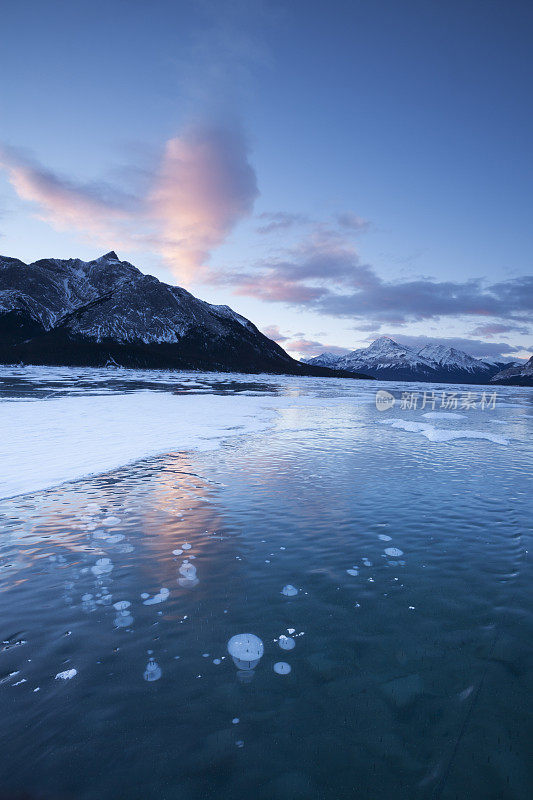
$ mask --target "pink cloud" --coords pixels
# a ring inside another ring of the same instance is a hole
[[[161,252],[178,276],[188,280],[200,277],[209,259],[210,252],[222,243],[240,219],[251,213],[258,192],[255,173],[248,160],[246,144],[241,133],[228,129],[192,127],[182,136],[167,141],[154,189],[149,198],[150,207],[161,233]]]
[[[178,278],[186,282],[196,279],[206,279],[209,273],[206,267],[212,250],[222,244],[239,220],[251,213],[258,191],[255,173],[249,162],[246,144],[242,133],[233,129],[196,126],[166,143],[159,166],[151,177],[151,188],[145,196],[136,196],[104,183],[81,183],[52,172],[18,151],[8,148],[0,148],[0,161],[19,197],[37,205],[37,216],[60,230],[75,230],[113,249],[120,247],[127,250],[154,249],[162,255]]]
[[[0,166],[6,170],[10,181],[19,196],[24,200],[37,204],[38,208],[37,216],[60,230],[80,230],[103,243],[119,246],[125,242],[122,227],[132,214],[133,198],[105,184],[75,182],[44,168],[36,162],[14,149],[0,146]]]

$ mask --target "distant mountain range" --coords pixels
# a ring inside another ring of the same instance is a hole
[[[184,289],[166,284],[123,261],[112,251],[94,261],[46,259],[27,264],[13,258],[0,256],[0,363],[87,366],[117,365],[140,368],[189,369],[324,376],[369,377],[355,372],[342,372],[319,365],[307,365],[293,359],[277,344],[265,336],[248,320],[224,305],[213,305],[198,299]]]
[[[491,383],[503,385],[533,386],[533,355],[526,363],[509,367],[495,374],[491,379]]]
[[[378,379],[387,380],[402,380],[459,383],[486,384],[503,369],[507,370],[511,367],[519,368],[518,362],[493,361],[477,359],[460,350],[440,344],[427,345],[418,350],[399,344],[389,337],[383,336],[374,341],[369,347],[355,350],[343,356],[336,356],[327,352],[313,358],[304,360],[306,364],[350,371],[362,371]]]

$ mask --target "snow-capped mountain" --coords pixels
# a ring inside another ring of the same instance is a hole
[[[491,383],[506,385],[533,386],[533,356],[524,364],[516,364],[506,369],[497,372],[491,379]]]
[[[305,365],[292,359],[280,346],[265,336],[248,320],[224,305],[214,305],[198,299],[184,289],[166,284],[119,259],[114,251],[92,261],[45,259],[27,265],[16,259],[0,256],[0,363],[20,363],[100,366],[110,362],[124,366],[302,374],[332,376],[334,372],[319,366]]]
[[[319,366],[326,364],[332,368],[362,371],[374,377],[386,380],[414,380],[444,382],[479,383],[488,383],[491,377],[505,366],[509,367],[509,363],[501,362],[491,362],[474,358],[466,353],[443,344],[435,344],[427,345],[418,350],[399,344],[389,337],[383,336],[374,341],[369,347],[355,350],[343,357],[336,357],[328,352],[307,360],[307,363]]]

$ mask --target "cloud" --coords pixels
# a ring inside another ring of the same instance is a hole
[[[268,234],[273,232],[277,232],[281,230],[287,230],[296,226],[305,224],[310,221],[308,215],[285,212],[264,212],[258,215],[258,219],[263,220],[265,223],[256,228],[256,232],[263,234]]]
[[[384,281],[371,266],[362,263],[353,245],[329,230],[316,230],[299,245],[286,251],[285,256],[257,262],[253,270],[213,275],[212,281],[232,286],[235,294],[251,296],[267,301],[287,303],[319,313],[341,318],[350,318],[372,328],[378,328],[384,324],[400,326],[413,322],[448,317],[464,317],[487,318],[487,324],[495,318],[522,327],[533,309],[533,276],[524,276],[493,284],[479,280],[457,281],[439,281],[424,277],[401,281]]]
[[[146,194],[133,194],[106,183],[85,183],[77,182],[46,169],[22,152],[5,147],[0,150],[0,165],[6,169],[11,183],[21,198],[37,205],[37,216],[61,230],[75,229],[94,240],[113,249],[154,249],[162,255],[179,279],[187,281],[206,275],[206,266],[212,250],[222,244],[233,228],[243,217],[251,213],[258,191],[255,173],[248,160],[247,146],[242,132],[237,128],[206,125],[188,127],[182,136],[167,141],[160,162],[148,179],[151,186]]]
[[[131,216],[138,212],[138,199],[106,183],[87,183],[77,182],[44,168],[28,155],[17,149],[5,146],[0,146],[0,166],[6,170],[10,181],[19,196],[24,200],[34,203],[38,206],[37,216],[60,230],[69,230],[74,228],[108,243],[113,241],[118,245],[123,242],[124,232],[123,228]]]
[[[406,335],[401,333],[399,334],[386,334],[399,343],[418,350],[427,345],[441,344],[450,347],[463,351],[476,358],[503,358],[511,354],[521,351],[523,348],[511,345],[505,342],[487,342],[482,340],[459,337],[430,337],[422,335]],[[369,337],[370,342],[375,337]]]
[[[188,280],[200,277],[197,273],[207,265],[211,251],[222,243],[239,220],[251,213],[258,191],[255,173],[248,159],[246,142],[241,132],[230,128],[197,126],[189,128],[183,136],[168,140],[149,201],[150,208],[161,234],[160,250],[177,275]]]
[[[487,338],[492,338],[506,333],[510,333],[514,332],[526,335],[529,335],[531,329],[529,325],[525,324],[520,324],[498,323],[494,322],[478,326],[470,331],[470,334],[474,336],[483,336]]]
[[[305,358],[310,358],[326,352],[341,356],[350,352],[349,348],[341,347],[334,345],[325,344],[319,341],[302,338],[290,341],[284,346],[287,351],[296,353]]]
[[[361,232],[368,230],[370,226],[369,222],[356,214],[352,212],[344,212],[336,215],[337,224],[342,228],[347,229],[352,231]]]
[[[278,343],[281,343],[288,340],[290,337],[282,334],[278,326],[276,325],[271,325],[263,328],[262,331],[264,335]]]

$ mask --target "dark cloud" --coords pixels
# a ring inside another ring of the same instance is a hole
[[[474,336],[483,336],[487,338],[492,338],[506,333],[510,333],[514,332],[526,335],[530,334],[530,326],[526,324],[500,323],[495,322],[480,325],[470,331],[469,333]]]
[[[286,259],[259,262],[253,271],[212,276],[213,281],[232,285],[236,294],[249,295],[268,301],[285,302],[332,316],[359,319],[366,325],[378,328],[383,324],[400,326],[413,322],[446,317],[470,317],[502,320],[507,324],[524,326],[533,308],[533,276],[526,276],[490,284],[480,280],[456,281],[437,281],[426,277],[402,281],[386,281],[379,277],[371,266],[362,263],[354,247],[341,238],[327,231],[315,231],[310,238],[288,252]]]

